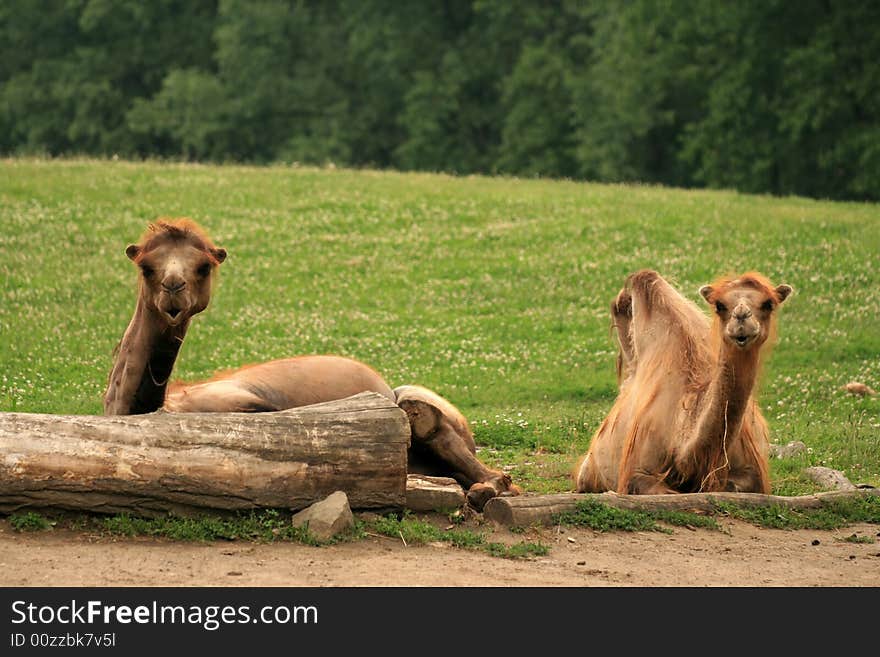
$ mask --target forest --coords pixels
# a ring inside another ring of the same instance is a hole
[[[367,0],[4,0],[0,5],[0,149],[3,155],[86,156],[219,162],[332,164],[342,167],[434,171],[733,189],[743,192],[876,202],[880,195],[880,3],[849,0],[741,0],[733,3],[710,0],[570,0],[509,2],[505,0],[441,0],[426,2]]]

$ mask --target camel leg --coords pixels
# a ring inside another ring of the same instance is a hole
[[[596,464],[595,458],[592,458],[592,453],[588,452],[582,460],[577,465],[575,471],[576,491],[579,493],[600,493],[608,491],[610,489]]]
[[[662,494],[673,494],[679,492],[666,484],[662,475],[644,472],[636,472],[630,478],[624,489],[617,492],[628,494],[645,495]]]
[[[423,470],[426,464],[436,464],[437,468],[431,474],[454,477],[468,492],[467,497],[470,504],[480,511],[489,499],[504,494],[519,494],[519,488],[512,484],[510,475],[490,469],[477,459],[471,447],[472,441],[458,432],[448,418],[436,407],[423,401],[414,399],[404,399],[397,402],[410,419],[412,440],[411,453],[414,457],[410,461],[417,462]]]
[[[628,290],[624,288],[618,294],[611,305],[612,322],[617,334],[619,349],[616,366],[618,383],[622,382],[635,366],[635,357],[631,333],[632,317],[632,299]]]

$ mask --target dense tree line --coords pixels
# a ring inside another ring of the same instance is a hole
[[[4,153],[91,154],[221,161],[293,161],[465,173],[478,172],[735,188],[745,191],[878,200],[880,192],[880,3],[855,0],[629,0],[568,0],[516,2],[505,0],[148,0],[3,0],[0,6],[0,149]]]

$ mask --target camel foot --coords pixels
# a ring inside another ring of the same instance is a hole
[[[467,500],[470,506],[481,512],[487,502],[498,495],[497,491],[492,486],[482,483],[476,483],[471,486],[467,494]]]
[[[500,476],[489,480],[485,482],[479,482],[472,485],[468,491],[467,496],[468,503],[480,512],[487,502],[491,499],[498,496],[515,496],[521,494],[520,488],[512,483],[509,475],[504,474]]]

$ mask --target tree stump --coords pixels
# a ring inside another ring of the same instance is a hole
[[[73,416],[0,412],[0,512],[12,512],[25,508],[53,508],[111,513],[126,512],[139,515],[184,514],[209,510],[233,511],[260,508],[301,509],[340,489],[348,495],[352,509],[403,508],[406,500],[406,473],[410,426],[405,412],[382,395],[370,392],[331,402],[270,413],[156,413],[126,416]]]

